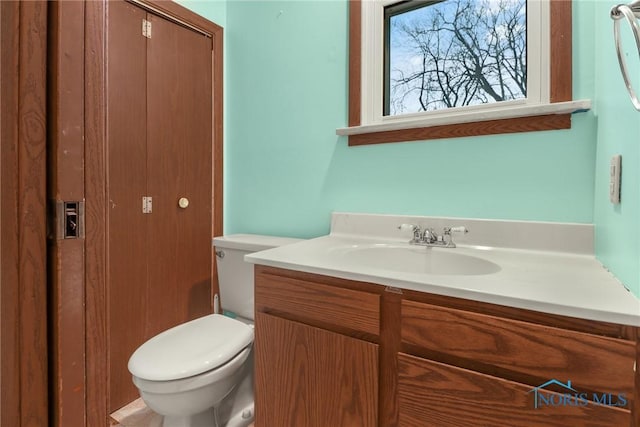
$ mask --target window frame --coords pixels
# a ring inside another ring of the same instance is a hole
[[[414,120],[411,125],[402,124],[411,121],[394,118],[390,121],[400,123],[396,127],[381,129],[380,122],[363,122],[363,115],[365,120],[370,120],[363,108],[363,56],[362,51],[363,1],[369,2],[373,0],[349,0],[349,103],[348,128],[337,129],[338,135],[347,135],[350,146],[392,142],[398,142],[508,133],[563,129],[571,129],[571,111],[590,108],[590,102],[586,101],[574,105],[572,101],[572,1],[562,0],[549,0],[549,32],[548,36],[549,44],[548,103],[539,104],[541,108],[525,111],[520,117],[517,111],[510,111],[511,117],[505,118],[484,118],[468,114],[455,123],[437,124],[431,125],[423,123],[430,119]]]

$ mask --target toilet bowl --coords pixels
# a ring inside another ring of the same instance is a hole
[[[150,409],[163,416],[163,427],[246,427],[254,420],[253,393],[253,265],[244,262],[244,255],[254,252],[298,241],[293,239],[253,235],[233,235],[213,239],[216,248],[219,284],[226,315],[212,314],[178,325],[155,336],[140,346],[130,358],[128,367],[142,398]]]
[[[138,348],[130,358],[128,367],[134,382],[147,406],[157,413],[164,416],[163,426],[200,427],[219,425],[214,408],[222,402],[249,372],[248,361],[250,357],[253,338],[253,327],[216,313],[179,325],[156,336]]]

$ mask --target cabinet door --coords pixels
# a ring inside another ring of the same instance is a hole
[[[256,427],[290,426],[303,427],[349,426],[360,427],[377,426],[378,388],[378,345],[332,332],[262,313],[257,313],[255,350],[256,358]]]
[[[592,427],[629,426],[631,422],[630,412],[624,409],[600,405],[571,399],[571,394],[567,395],[544,390],[545,396],[552,402],[560,403],[556,405],[535,406],[536,394],[531,386],[400,353],[398,357],[398,381],[399,427],[441,426],[446,427],[545,427],[588,426]]]
[[[576,389],[596,391],[613,391],[631,396],[634,389],[635,343],[629,340],[617,339],[472,312],[406,300],[402,304],[402,318],[401,335],[403,344],[463,360],[469,366],[483,364],[472,368],[495,375],[495,368],[514,378],[535,378],[535,383],[541,384],[550,379],[569,378]]]

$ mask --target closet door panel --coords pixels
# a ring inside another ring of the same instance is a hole
[[[150,287],[148,317],[154,333],[196,317],[212,312],[211,280],[212,276],[212,104],[211,93],[212,47],[210,38],[149,13],[147,18],[152,24],[152,36],[147,42],[148,193],[153,197],[153,212],[149,217],[149,254],[150,258],[149,279]],[[180,198],[186,199],[188,206],[179,206]]]
[[[142,212],[141,201],[147,190],[146,148],[146,40],[141,33],[141,24],[147,12],[126,2],[108,2],[107,39],[108,59],[106,68],[107,88],[106,98],[108,197],[107,201],[108,287],[108,318],[110,390],[109,410],[114,411],[137,397],[137,391],[133,385],[127,367],[128,359],[133,352],[147,337],[144,323],[140,319],[147,306],[147,217]]]

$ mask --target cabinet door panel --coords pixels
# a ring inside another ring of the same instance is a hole
[[[426,349],[429,353],[449,355],[459,358],[471,360],[475,363],[498,367],[505,373],[533,377],[532,381],[541,383],[552,378],[569,379],[580,390],[615,392],[633,396],[634,383],[635,342],[604,337],[471,312],[410,301],[402,301],[402,343]]]
[[[535,408],[535,396],[531,386],[490,376],[400,353],[398,357],[399,371],[399,427],[422,427],[427,426],[458,427],[564,427],[569,426],[576,427],[587,426],[594,427],[629,426],[631,421],[630,412],[623,409],[597,405],[592,402],[584,405],[546,405]],[[561,402],[562,394],[545,392],[547,396],[553,394],[556,402]]]
[[[262,313],[257,313],[255,350],[256,358],[256,427],[292,426],[301,427],[351,426],[356,427],[377,427],[378,387],[378,345]]]

